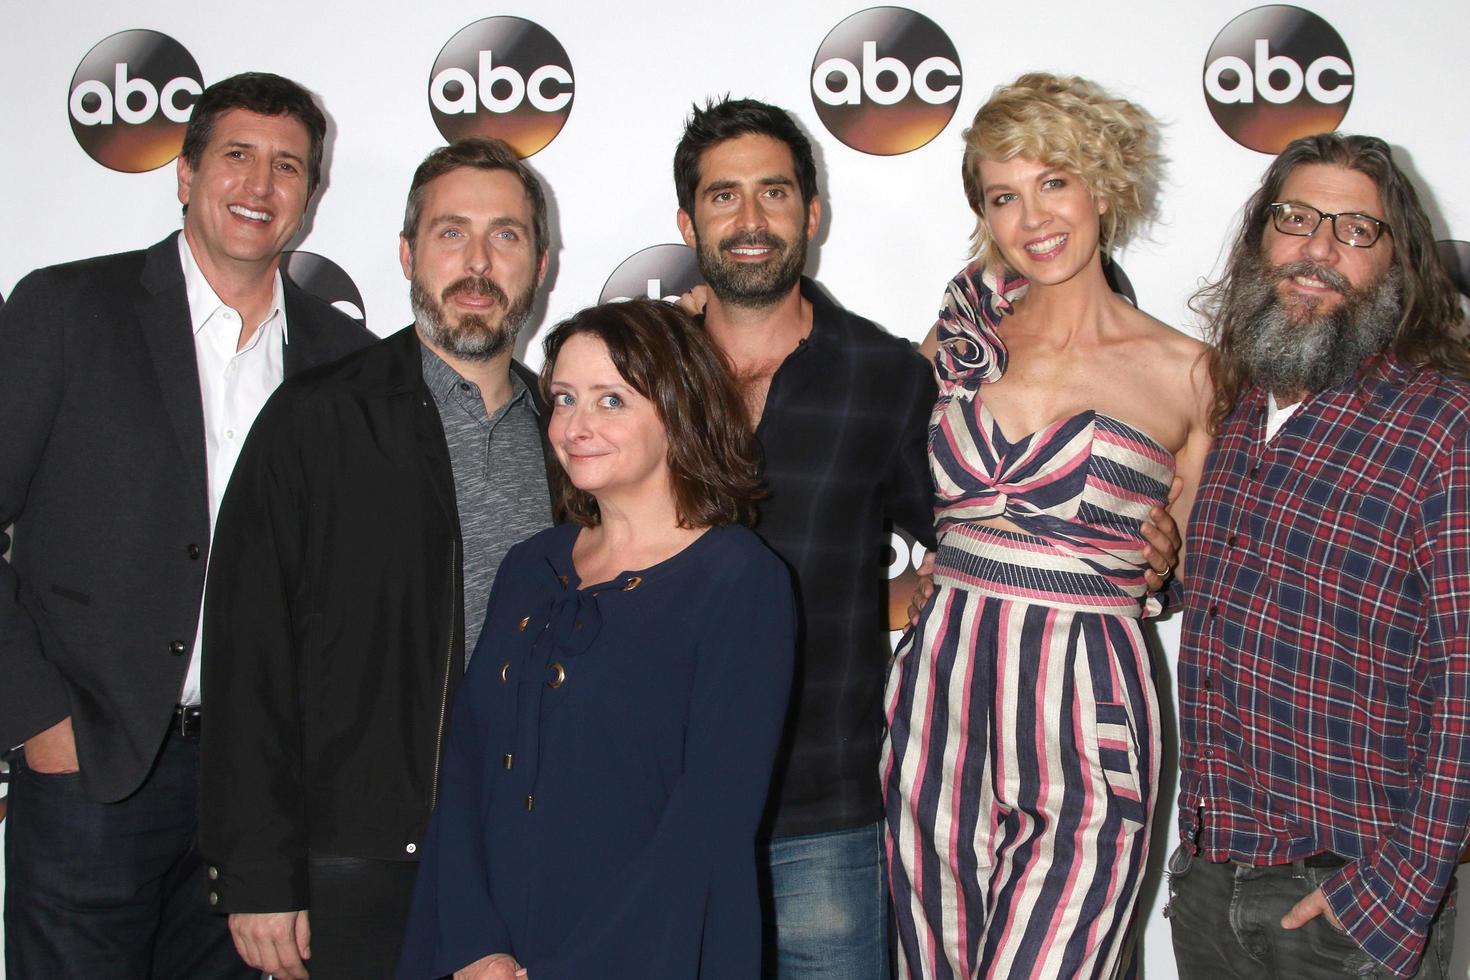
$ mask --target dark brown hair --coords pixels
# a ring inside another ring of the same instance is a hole
[[[483,137],[466,137],[431,151],[414,172],[406,202],[404,223],[401,234],[413,250],[427,185],[440,176],[460,168],[469,168],[487,171],[504,170],[517,177],[532,205],[535,253],[538,260],[545,255],[548,246],[547,207],[544,191],[538,178],[509,145],[498,139]]]
[[[221,80],[206,88],[197,101],[187,124],[180,154],[194,171],[198,169],[219,116],[234,109],[242,109],[263,116],[286,116],[301,122],[309,137],[309,149],[307,162],[308,194],[314,192],[320,183],[326,128],[325,117],[307,90],[293,81],[272,73],[246,72]]]
[[[695,198],[700,179],[700,160],[705,152],[726,141],[747,135],[765,136],[783,142],[790,150],[804,210],[818,194],[816,169],[810,141],[787,112],[773,105],[749,99],[732,100],[727,96],[722,99],[708,99],[703,109],[695,103],[676,149],[673,168],[677,199],[680,208],[692,217],[695,209]]]
[[[1210,349],[1208,363],[1215,394],[1210,421],[1215,432],[1252,382],[1236,348],[1241,319],[1249,314],[1245,279],[1260,256],[1271,203],[1279,201],[1282,187],[1296,167],[1311,164],[1337,166],[1363,174],[1375,183],[1386,213],[1377,216],[1388,223],[1393,259],[1401,278],[1401,318],[1387,349],[1410,367],[1435,369],[1450,375],[1470,378],[1470,353],[1461,334],[1463,317],[1458,293],[1439,258],[1431,224],[1409,179],[1399,168],[1386,141],[1369,136],[1328,133],[1299,138],[1287,146],[1268,169],[1257,192],[1247,201],[1223,277],[1199,290],[1190,300],[1190,307],[1205,320]]]
[[[545,361],[540,378],[541,393],[549,405],[552,401],[550,385],[558,354],[569,337],[589,333],[603,343],[620,375],[633,389],[651,401],[666,430],[671,483],[680,527],[695,528],[754,522],[756,501],[764,494],[759,475],[759,454],[743,399],[725,359],[703,327],[672,305],[658,300],[632,299],[587,308],[556,326],[544,340]],[[567,518],[582,526],[596,526],[601,519],[595,498],[574,486],[560,466],[552,476],[553,504],[559,519]]]

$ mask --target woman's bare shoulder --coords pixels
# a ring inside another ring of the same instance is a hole
[[[1140,340],[1157,346],[1162,355],[1192,363],[1208,351],[1207,345],[1199,339],[1144,312],[1130,306],[1125,315],[1132,330],[1136,330]]]
[[[1144,349],[1134,362],[1146,368],[1155,383],[1177,395],[1183,404],[1197,406],[1208,401],[1210,391],[1208,361],[1209,346],[1197,338],[1130,306],[1128,316],[1136,341]]]

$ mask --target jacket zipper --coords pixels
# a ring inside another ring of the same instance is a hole
[[[442,746],[447,706],[450,675],[453,665],[453,649],[455,633],[455,627],[452,607],[448,633],[449,637],[445,663],[443,684],[437,730],[431,787],[431,812],[437,805],[437,794],[442,754]],[[453,604],[452,597],[458,587],[458,579],[455,567],[457,558],[456,549],[451,549],[450,575],[451,587],[451,608]]]

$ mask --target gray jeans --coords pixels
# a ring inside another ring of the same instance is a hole
[[[1218,980],[1223,977],[1298,980],[1345,977],[1384,978],[1395,977],[1320,915],[1295,931],[1281,928],[1280,919],[1297,903],[1337,869],[1309,867],[1300,861],[1275,867],[1249,867],[1231,863],[1215,864],[1193,855],[1181,844],[1168,861],[1169,902],[1163,914],[1170,920],[1177,967],[1181,980]],[[1442,910],[1433,921],[1415,979],[1444,980],[1448,979],[1454,924],[1454,909]]]

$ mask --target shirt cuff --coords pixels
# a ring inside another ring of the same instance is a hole
[[[1404,926],[1400,920],[1402,902],[1395,902],[1392,907],[1378,896],[1371,887],[1368,878],[1371,871],[1364,872],[1361,861],[1351,863],[1324,880],[1321,887],[1328,904],[1347,936],[1383,967],[1398,976],[1412,976],[1418,967],[1427,936]]]

